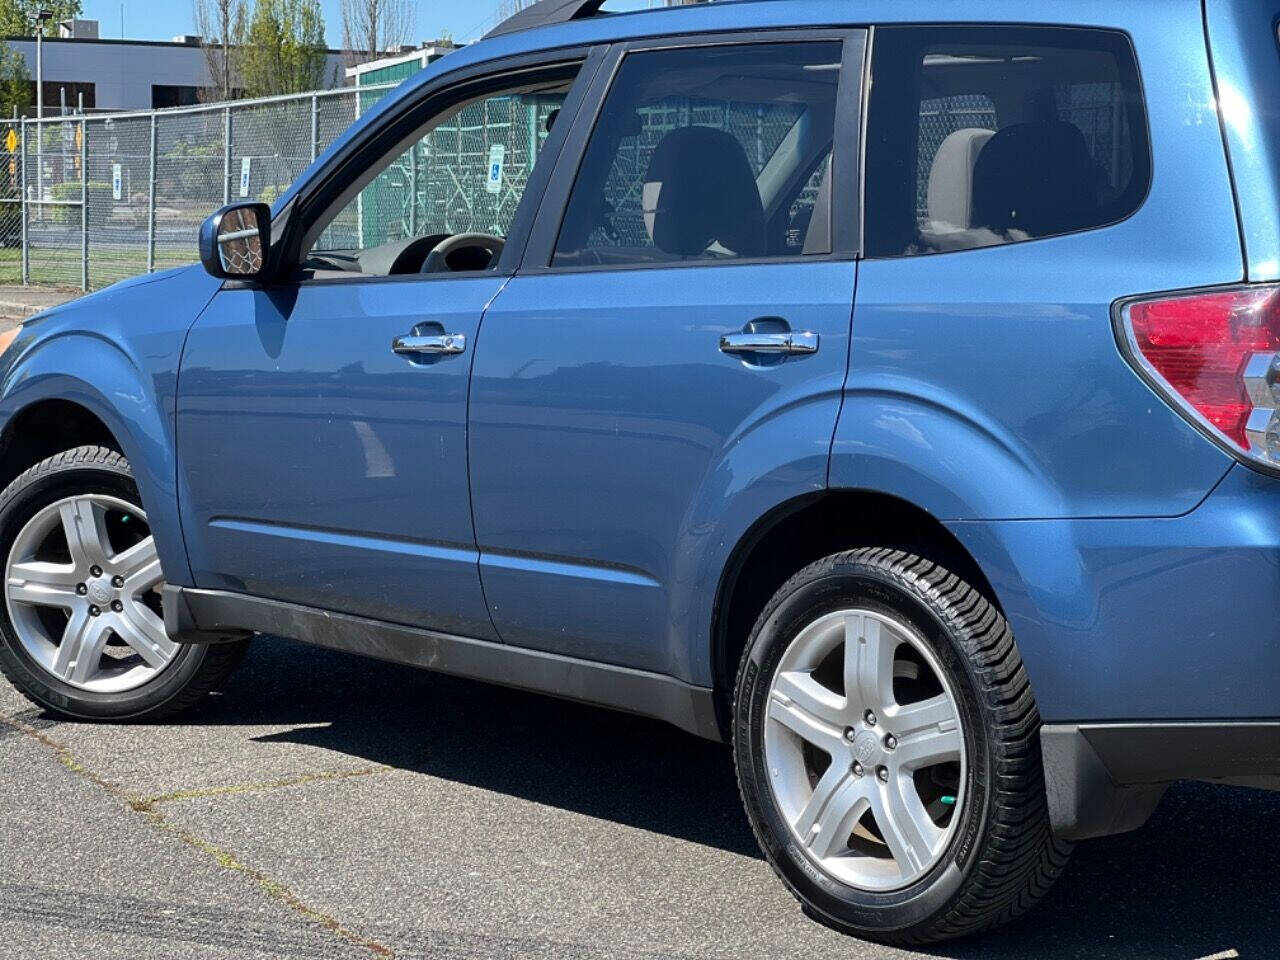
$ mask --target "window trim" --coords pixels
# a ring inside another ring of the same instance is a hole
[[[1116,27],[1051,23],[958,21],[943,23],[920,22],[884,24],[870,28],[865,61],[866,76],[862,89],[862,153],[860,190],[865,194],[869,171],[866,155],[871,129],[872,70],[874,62],[877,33],[885,31],[923,31],[951,28],[966,30],[980,29],[1004,32],[1029,30],[1069,34],[1102,33],[1123,41],[1130,56],[1119,65],[1123,78],[1131,78],[1140,99],[1131,115],[1131,137],[1136,141],[1141,135],[1142,149],[1134,149],[1135,175],[1141,160],[1146,177],[1145,186],[1130,210],[1121,217],[1081,229],[1001,243],[946,250],[934,250],[871,256],[866,254],[867,223],[865,206],[860,204],[859,248],[867,261],[898,260],[986,251],[1019,246],[1040,241],[1085,235],[1112,228],[1124,223],[1142,211],[1151,195],[1156,173],[1148,97],[1140,58],[1130,32]],[[1135,117],[1142,119],[1140,124],[1132,124]]]
[[[597,74],[549,181],[531,231],[516,275],[531,275],[719,267],[854,260],[860,256],[862,123],[864,97],[861,87],[870,50],[867,27],[834,27],[739,31],[637,39],[613,44]],[[785,42],[824,42],[842,42],[841,74],[838,86],[830,189],[827,193],[827,226],[832,240],[828,252],[763,257],[559,266],[552,265],[555,246],[585,154],[625,57],[633,53],[721,46],[739,46]]]
[[[223,286],[261,288],[330,285],[427,282],[485,276],[511,277],[523,255],[530,227],[565,142],[609,49],[603,45],[553,49],[482,63],[443,74],[412,98],[395,105],[389,115],[372,123],[324,168],[314,175],[303,190],[273,221],[273,232],[282,239],[272,250],[271,280],[259,281],[229,280]],[[548,135],[539,156],[546,161],[535,164],[513,218],[500,262],[491,270],[452,273],[306,278],[295,275],[302,262],[302,249],[313,230],[316,219],[323,216],[342,195],[348,185],[368,168],[370,155],[379,160],[434,117],[457,103],[496,91],[525,77],[561,69],[576,63],[579,70],[560,112],[565,122],[558,122]]]

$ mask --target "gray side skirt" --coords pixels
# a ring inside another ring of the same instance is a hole
[[[242,594],[169,585],[164,588],[165,625],[170,638],[183,643],[225,642],[258,633],[276,635],[324,647],[601,706],[667,721],[695,735],[718,741],[723,739],[715,714],[712,689],[691,685],[669,676],[363,618]]]

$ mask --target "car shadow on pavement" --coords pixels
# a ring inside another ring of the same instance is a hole
[[[760,855],[739,803],[731,756],[726,749],[658,721],[267,637],[256,642],[223,693],[186,721],[198,724],[258,725],[307,724],[292,730],[261,736],[260,740],[301,743],[451,780],[753,857]]]
[[[257,641],[229,687],[189,721],[209,725],[299,725],[258,739],[306,744],[754,857],[760,856],[741,807],[728,750],[655,721],[273,639]],[[1280,909],[1277,905],[1276,865],[1280,863],[1280,794],[1188,783],[1172,789],[1150,824],[1133,834],[1080,844],[1067,872],[1037,909],[1002,931],[934,949],[934,956],[971,960],[1040,958],[1229,957],[1272,957],[1280,950]]]

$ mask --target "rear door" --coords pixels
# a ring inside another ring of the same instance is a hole
[[[706,625],[716,582],[702,582],[699,562],[741,517],[825,485],[830,442],[846,371],[855,270],[858,91],[864,45],[862,32],[794,32],[769,36],[736,36],[636,44],[615,48],[597,83],[602,106],[574,129],[532,233],[524,266],[487,311],[476,354],[470,412],[471,481],[482,581],[497,630],[508,643],[688,677],[684,638]]]

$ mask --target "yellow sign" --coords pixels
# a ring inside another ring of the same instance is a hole
[[[15,130],[10,127],[5,141],[5,145],[11,154],[16,153],[19,146],[19,139]]]

